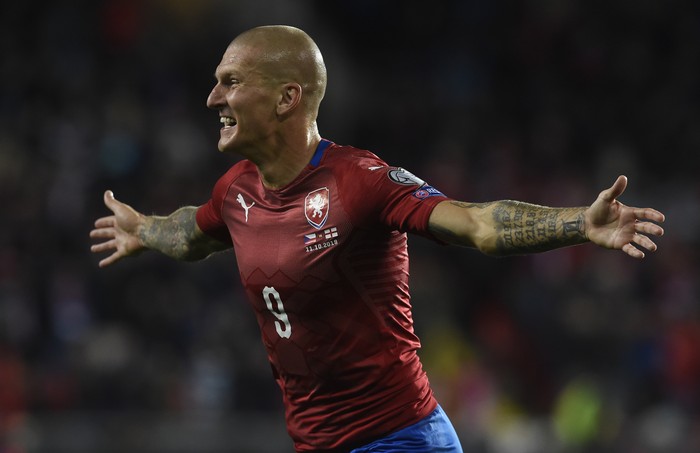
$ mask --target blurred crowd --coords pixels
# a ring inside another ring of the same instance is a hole
[[[328,65],[329,87],[318,124],[323,138],[372,150],[392,164],[405,167],[453,198],[471,201],[515,199],[555,206],[586,205],[623,173],[630,179],[623,203],[656,207],[668,216],[659,250],[641,261],[586,245],[525,257],[491,259],[474,251],[440,246],[421,238],[410,239],[412,289],[416,329],[423,341],[422,357],[436,392],[470,453],[544,453],[553,452],[688,453],[700,451],[700,336],[698,238],[700,227],[700,163],[700,6],[691,2],[642,0],[586,1],[376,1],[332,2],[305,0],[88,0],[69,2],[3,2],[0,16],[0,453],[77,451],[185,451],[246,451],[214,442],[194,450],[153,441],[178,434],[148,431],[128,440],[128,428],[100,439],[96,426],[107,416],[145,424],[178,417],[227,430],[225,420],[259,420],[268,442],[290,446],[281,427],[281,404],[253,317],[243,297],[233,253],[222,253],[200,263],[178,263],[152,253],[99,270],[87,236],[95,219],[108,213],[101,200],[106,188],[141,212],[159,214],[206,201],[214,182],[238,158],[217,153],[218,117],[204,106],[220,56],[235,34],[259,24],[283,23],[302,27],[318,42]],[[52,421],[71,416],[71,448],[50,435]],[[76,442],[91,430],[90,443]]]

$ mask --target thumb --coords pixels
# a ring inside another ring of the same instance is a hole
[[[108,208],[114,212],[116,208],[120,203],[116,200],[112,191],[111,190],[107,190],[104,194],[103,199],[104,199],[104,203]]]
[[[600,194],[601,198],[607,202],[612,202],[623,193],[626,188],[627,184],[627,177],[623,175],[620,175],[615,182],[611,187],[605,190]]]

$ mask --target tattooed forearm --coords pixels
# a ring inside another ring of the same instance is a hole
[[[194,236],[195,228],[195,216],[196,208],[192,207],[182,207],[167,217],[153,216],[148,218],[146,225],[140,232],[140,238],[148,248],[156,250],[176,259],[186,259],[190,252],[189,245]]]
[[[181,208],[166,217],[154,216],[148,217],[144,226],[138,234],[146,247],[160,252],[175,259],[188,261],[201,259],[218,250],[222,249],[223,244],[197,234],[195,216],[197,208],[191,206]]]
[[[540,252],[566,246],[584,243],[587,239],[585,233],[583,208],[553,208],[507,200],[494,203],[492,214],[496,231],[496,253],[501,255]]]

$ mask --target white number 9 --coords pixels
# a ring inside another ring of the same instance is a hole
[[[276,331],[281,338],[287,339],[291,337],[291,332],[292,328],[287,315],[285,311],[284,306],[279,294],[275,288],[267,286],[263,288],[263,299],[265,300],[267,308],[277,319],[275,322]],[[274,298],[276,305],[276,310],[273,306],[272,298]]]

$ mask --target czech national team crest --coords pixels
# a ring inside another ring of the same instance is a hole
[[[325,224],[328,218],[329,212],[329,201],[330,199],[328,187],[324,187],[313,191],[308,194],[305,199],[305,217],[310,225],[317,229],[321,229]]]

